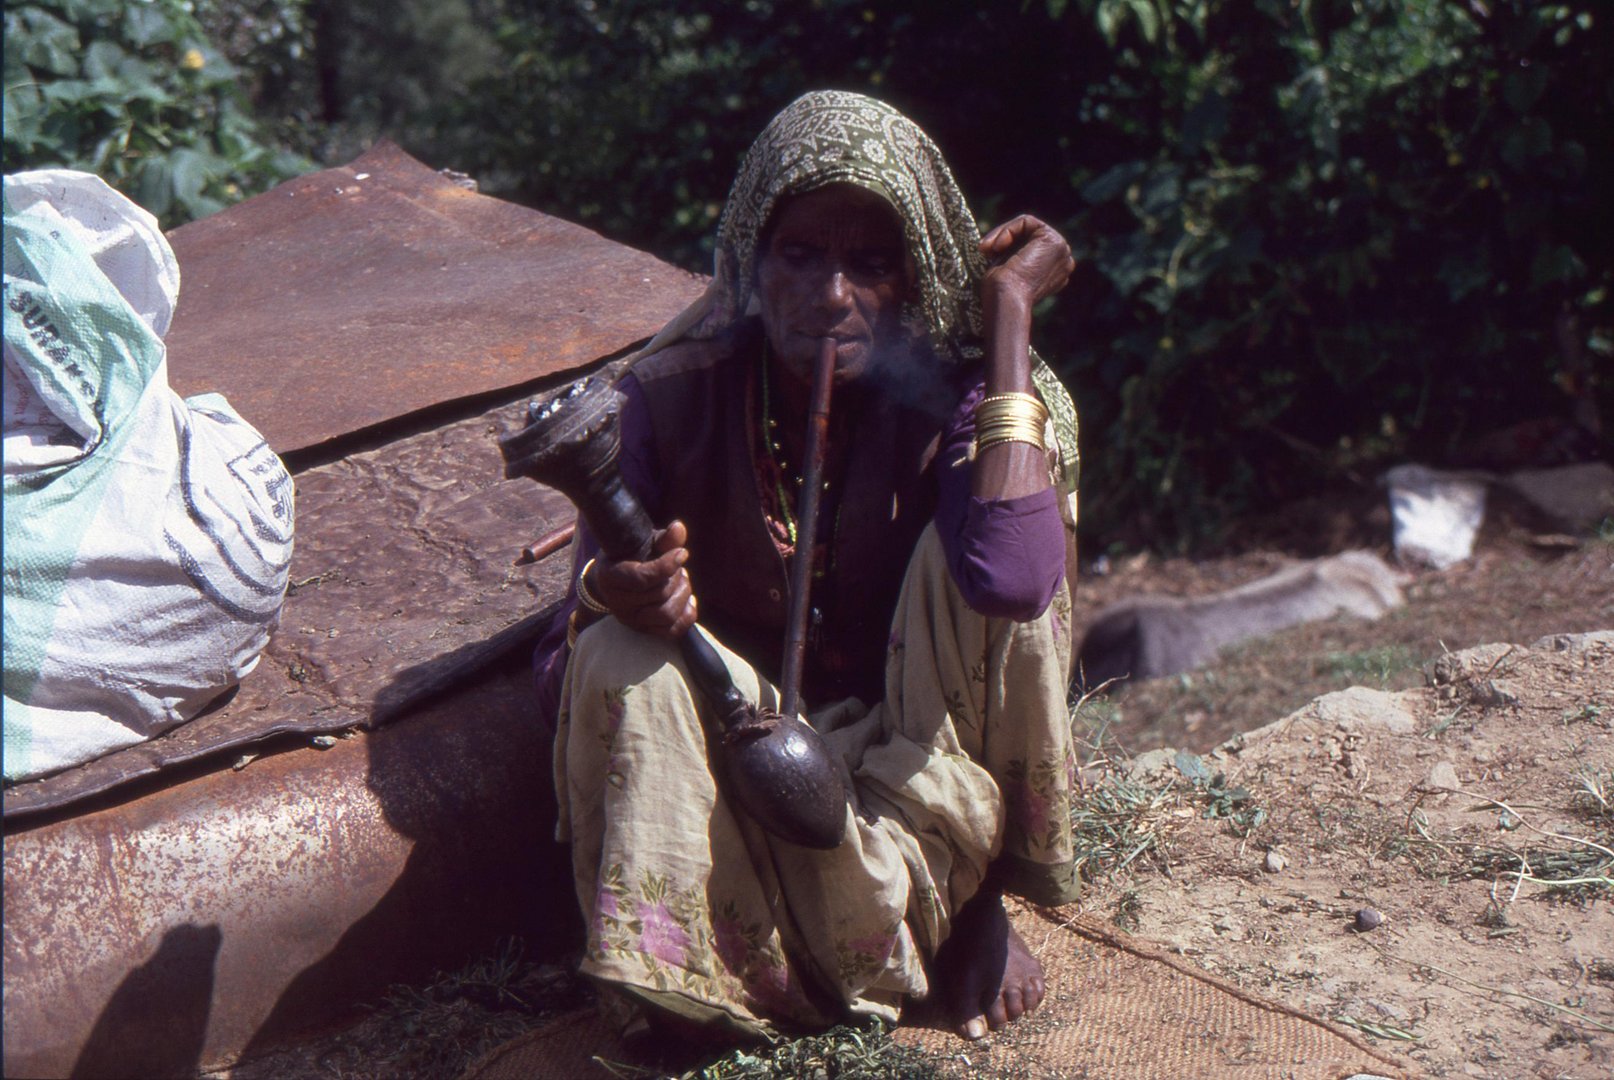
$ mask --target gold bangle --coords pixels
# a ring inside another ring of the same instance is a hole
[[[975,444],[974,449],[976,456],[996,446],[1012,442],[1019,442],[1028,444],[1036,448],[1040,452],[1046,452],[1046,446],[1041,438],[1022,434],[1013,434],[983,440],[979,438]]]
[[[1039,397],[1033,394],[1017,392],[1006,392],[984,396],[977,406],[977,410],[983,405],[996,402],[1017,401],[1026,403],[1036,408],[1045,410],[1045,406]]]
[[[990,416],[976,419],[976,433],[986,433],[1000,429],[1021,428],[1042,431],[1047,423],[1047,416],[1021,415]]]
[[[1026,425],[1036,429],[1047,423],[1047,412],[1034,413],[1026,408],[994,408],[993,412],[981,413],[975,419],[976,429],[1005,425]]]
[[[586,577],[589,571],[594,565],[596,559],[590,558],[579,573],[576,580],[575,591],[579,602],[584,608],[601,615],[610,615],[612,610],[594,597],[586,584]]]
[[[974,408],[973,416],[978,425],[1005,418],[1021,418],[1034,419],[1040,422],[1048,417],[1048,410],[1041,402],[1027,395],[999,395],[984,400]]]
[[[972,411],[975,427],[974,454],[978,455],[988,449],[1006,442],[1024,442],[1042,451],[1046,450],[1044,435],[1049,414],[1043,402],[1032,394],[1013,392],[985,396]]]
[[[997,427],[1005,427],[1022,426],[1041,429],[1047,422],[1047,414],[1034,414],[1026,412],[1005,412],[976,417],[976,430],[982,431]]]
[[[980,454],[981,450],[990,449],[1001,442],[1028,442],[1040,450],[1047,450],[1047,443],[1043,438],[1043,433],[1029,428],[1013,428],[1008,431],[991,431],[975,436],[975,453]]]
[[[988,411],[980,410],[977,415],[975,436],[978,444],[984,446],[1009,438],[1042,444],[1047,422],[1047,411],[1040,408],[1034,411],[1021,402],[1011,402]]]

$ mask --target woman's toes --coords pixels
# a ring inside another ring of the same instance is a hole
[[[1024,996],[1026,1012],[1031,1012],[1038,1008],[1046,995],[1046,986],[1043,978],[1034,978],[1028,982]]]

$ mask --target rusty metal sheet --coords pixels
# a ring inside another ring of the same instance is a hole
[[[218,390],[285,455],[448,402],[519,386],[582,367],[652,334],[701,293],[702,279],[566,221],[464,189],[384,141],[350,164],[301,177],[170,234],[183,273],[180,300],[168,339],[170,383],[183,395]]]
[[[170,380],[182,394],[219,389],[283,452],[323,445],[361,429],[382,434],[402,415],[587,367],[654,332],[699,290],[701,280],[568,223],[459,188],[386,143],[350,165],[296,180],[173,234],[185,284],[170,339]],[[522,546],[573,517],[565,499],[528,481],[504,482],[494,436],[521,421],[516,403],[297,473],[298,524],[290,591],[277,632],[255,670],[228,704],[157,738],[46,778],[5,788],[2,810],[7,822],[65,807],[175,766],[287,733],[321,733],[382,724],[489,661],[531,643],[538,613],[566,588],[566,555],[523,568],[512,565]]]
[[[420,978],[515,929],[542,941],[572,904],[562,858],[544,838],[552,827],[546,746],[531,717],[526,652],[537,613],[565,589],[567,554],[518,566],[521,548],[573,516],[563,498],[528,481],[504,482],[494,435],[518,421],[519,402],[299,472],[294,587],[268,651],[228,704],[159,738],[46,779],[5,789],[4,1066],[5,1075],[188,1075],[332,1018],[394,981]],[[186,285],[170,346],[171,381],[183,393],[220,390],[283,451],[315,447],[445,402],[519,385],[608,356],[653,331],[699,290],[700,282],[561,222],[463,192],[385,145],[348,167],[302,179],[176,234]],[[325,751],[262,742],[275,732],[349,734]],[[268,753],[237,771],[219,754],[249,744]]]
[[[3,794],[7,827],[29,815],[54,811],[175,766],[290,732],[313,734],[379,726],[508,652],[528,652],[542,611],[565,592],[570,570],[569,548],[534,564],[517,565],[523,546],[574,519],[574,510],[564,497],[529,480],[504,480],[495,434],[520,423],[521,402],[297,474],[297,534],[288,594],[279,626],[258,665],[227,704],[153,739],[43,779],[9,786]]]
[[[4,853],[4,1076],[188,1076],[340,1018],[394,982],[421,980],[490,948],[498,935],[521,932],[540,955],[555,955],[575,929],[570,878],[553,832],[547,744],[526,713],[530,674],[516,659],[388,728],[338,741],[330,750],[300,749],[192,779],[122,805],[6,834]]]

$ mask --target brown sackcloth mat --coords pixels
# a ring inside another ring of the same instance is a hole
[[[1351,1077],[1408,1078],[1421,1075],[1414,1064],[1395,1059],[1303,1012],[1262,998],[1201,971],[1158,946],[1105,927],[1066,908],[1047,912],[1011,904],[1011,920],[1048,972],[1049,995],[1037,1012],[976,1044],[965,1042],[929,1016],[906,1016],[893,1038],[929,1053],[940,1075],[981,1078],[1091,1078],[1095,1080],[1259,1080],[1344,1080]],[[595,1012],[587,1009],[561,1018],[492,1050],[468,1069],[461,1080],[552,1080],[646,1074],[608,1068],[595,1060],[645,1067]]]

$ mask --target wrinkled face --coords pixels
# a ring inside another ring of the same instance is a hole
[[[837,340],[837,385],[855,381],[868,371],[877,353],[901,341],[901,309],[911,290],[901,222],[893,208],[881,196],[850,184],[833,184],[784,201],[775,209],[757,261],[757,287],[764,329],[773,352],[787,372],[810,383],[821,341],[826,335]]]

